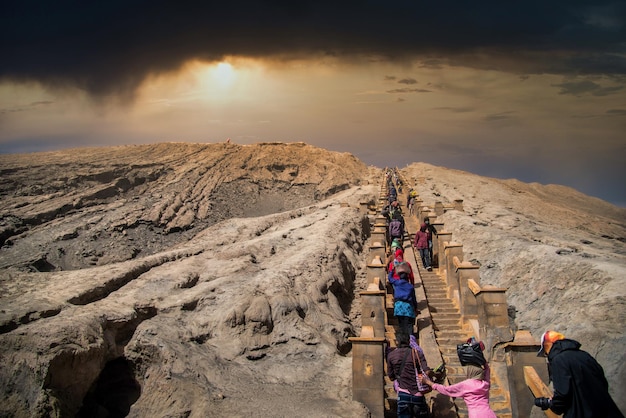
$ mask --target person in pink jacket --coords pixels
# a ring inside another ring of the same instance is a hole
[[[469,418],[497,418],[496,414],[491,409],[489,405],[490,375],[489,365],[485,361],[484,368],[477,365],[469,364],[465,366],[467,374],[467,379],[454,385],[446,386],[435,383],[426,375],[422,375],[422,382],[438,392],[447,396],[463,398],[467,406]]]

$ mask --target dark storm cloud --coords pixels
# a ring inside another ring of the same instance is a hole
[[[512,119],[512,115],[516,112],[512,111],[504,111],[506,112],[501,112],[493,114],[488,115],[484,117],[484,120],[488,122],[496,122],[501,121],[508,120]]]
[[[616,93],[623,89],[623,86],[613,86],[603,87],[596,83],[589,80],[585,80],[577,82],[567,82],[553,85],[561,88],[558,94],[580,96],[586,94],[591,94],[595,96],[604,96]]]
[[[30,110],[54,104],[54,101],[35,101],[37,102],[32,102],[28,104],[15,106],[10,107],[0,108],[0,115],[10,113],[21,112]]]
[[[406,78],[404,79],[398,80],[398,83],[402,84],[413,85],[411,84],[416,84],[418,83],[417,80],[416,80],[412,78]]]
[[[447,106],[449,107],[442,107],[432,108],[435,110],[442,110],[449,111],[453,113],[463,113],[472,112],[476,110],[475,108],[471,107],[451,107]]]
[[[380,56],[392,59],[422,58],[431,67],[449,63],[463,65],[490,66],[489,57],[499,57],[498,68],[511,71],[589,74],[626,74],[624,51],[626,5],[622,2],[603,0],[566,0],[515,2],[489,1],[471,2],[458,0],[445,2],[408,0],[301,0],[247,0],[191,2],[163,0],[114,0],[94,2],[36,0],[32,1],[7,0],[0,7],[0,79],[22,81],[37,80],[57,86],[73,85],[97,95],[130,92],[149,74],[175,70],[188,59],[218,60],[226,55],[278,58],[324,54],[345,58],[358,55]],[[486,61],[471,59],[476,56],[487,57]],[[516,65],[522,58],[524,66]]]
[[[413,88],[399,88],[401,89],[396,89],[388,90],[387,93],[395,94],[400,93],[430,93],[431,91],[432,90]]]

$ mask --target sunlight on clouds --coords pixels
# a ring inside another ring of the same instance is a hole
[[[564,89],[583,85],[577,79],[565,81],[562,77],[551,75],[535,75],[523,77],[510,73],[455,67],[425,67],[419,62],[399,66],[389,62],[347,63],[328,58],[282,62],[234,57],[226,57],[220,62],[193,61],[186,64],[179,71],[153,76],[145,80],[135,95],[135,101],[121,106],[90,106],[84,94],[60,95],[25,86],[12,90],[5,86],[0,91],[5,137],[27,133],[40,136],[54,134],[88,138],[97,134],[102,142],[152,142],[173,140],[203,142],[217,142],[229,137],[240,144],[249,141],[304,141],[333,149],[350,150],[357,144],[378,147],[381,140],[393,138],[408,145],[407,150],[419,150],[437,143],[442,153],[446,153],[446,144],[463,144],[464,148],[485,152],[526,154],[530,149],[553,155],[559,148],[584,154],[591,148],[613,147],[621,138],[615,133],[623,130],[623,91],[608,95],[586,94],[582,97],[562,93]],[[612,87],[609,80],[595,78],[597,89]],[[590,137],[602,137],[601,144],[591,145]]]
[[[224,62],[219,62],[215,67],[210,69],[208,75],[213,83],[214,84],[220,87],[227,88],[233,85],[236,80],[236,74],[231,64]]]

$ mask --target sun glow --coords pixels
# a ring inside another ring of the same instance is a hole
[[[226,62],[221,62],[214,66],[211,67],[208,72],[209,77],[213,83],[213,84],[222,88],[227,88],[231,87],[235,83],[237,76],[236,72],[232,65]]]

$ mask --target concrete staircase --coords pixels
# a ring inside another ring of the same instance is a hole
[[[458,307],[447,295],[447,287],[445,281],[434,272],[427,271],[423,268],[419,268],[420,275],[423,283],[429,310],[431,315],[436,341],[447,370],[447,384],[454,384],[466,379],[465,372],[458,359],[456,345],[471,337],[473,332],[469,324],[463,324]],[[510,397],[508,389],[500,386],[497,374],[492,369],[491,378],[490,405],[498,417],[512,418],[512,412],[510,408]],[[449,417],[451,412],[448,403],[437,395],[432,400],[433,417]],[[467,407],[462,399],[456,398],[454,403],[458,417],[468,417]]]

